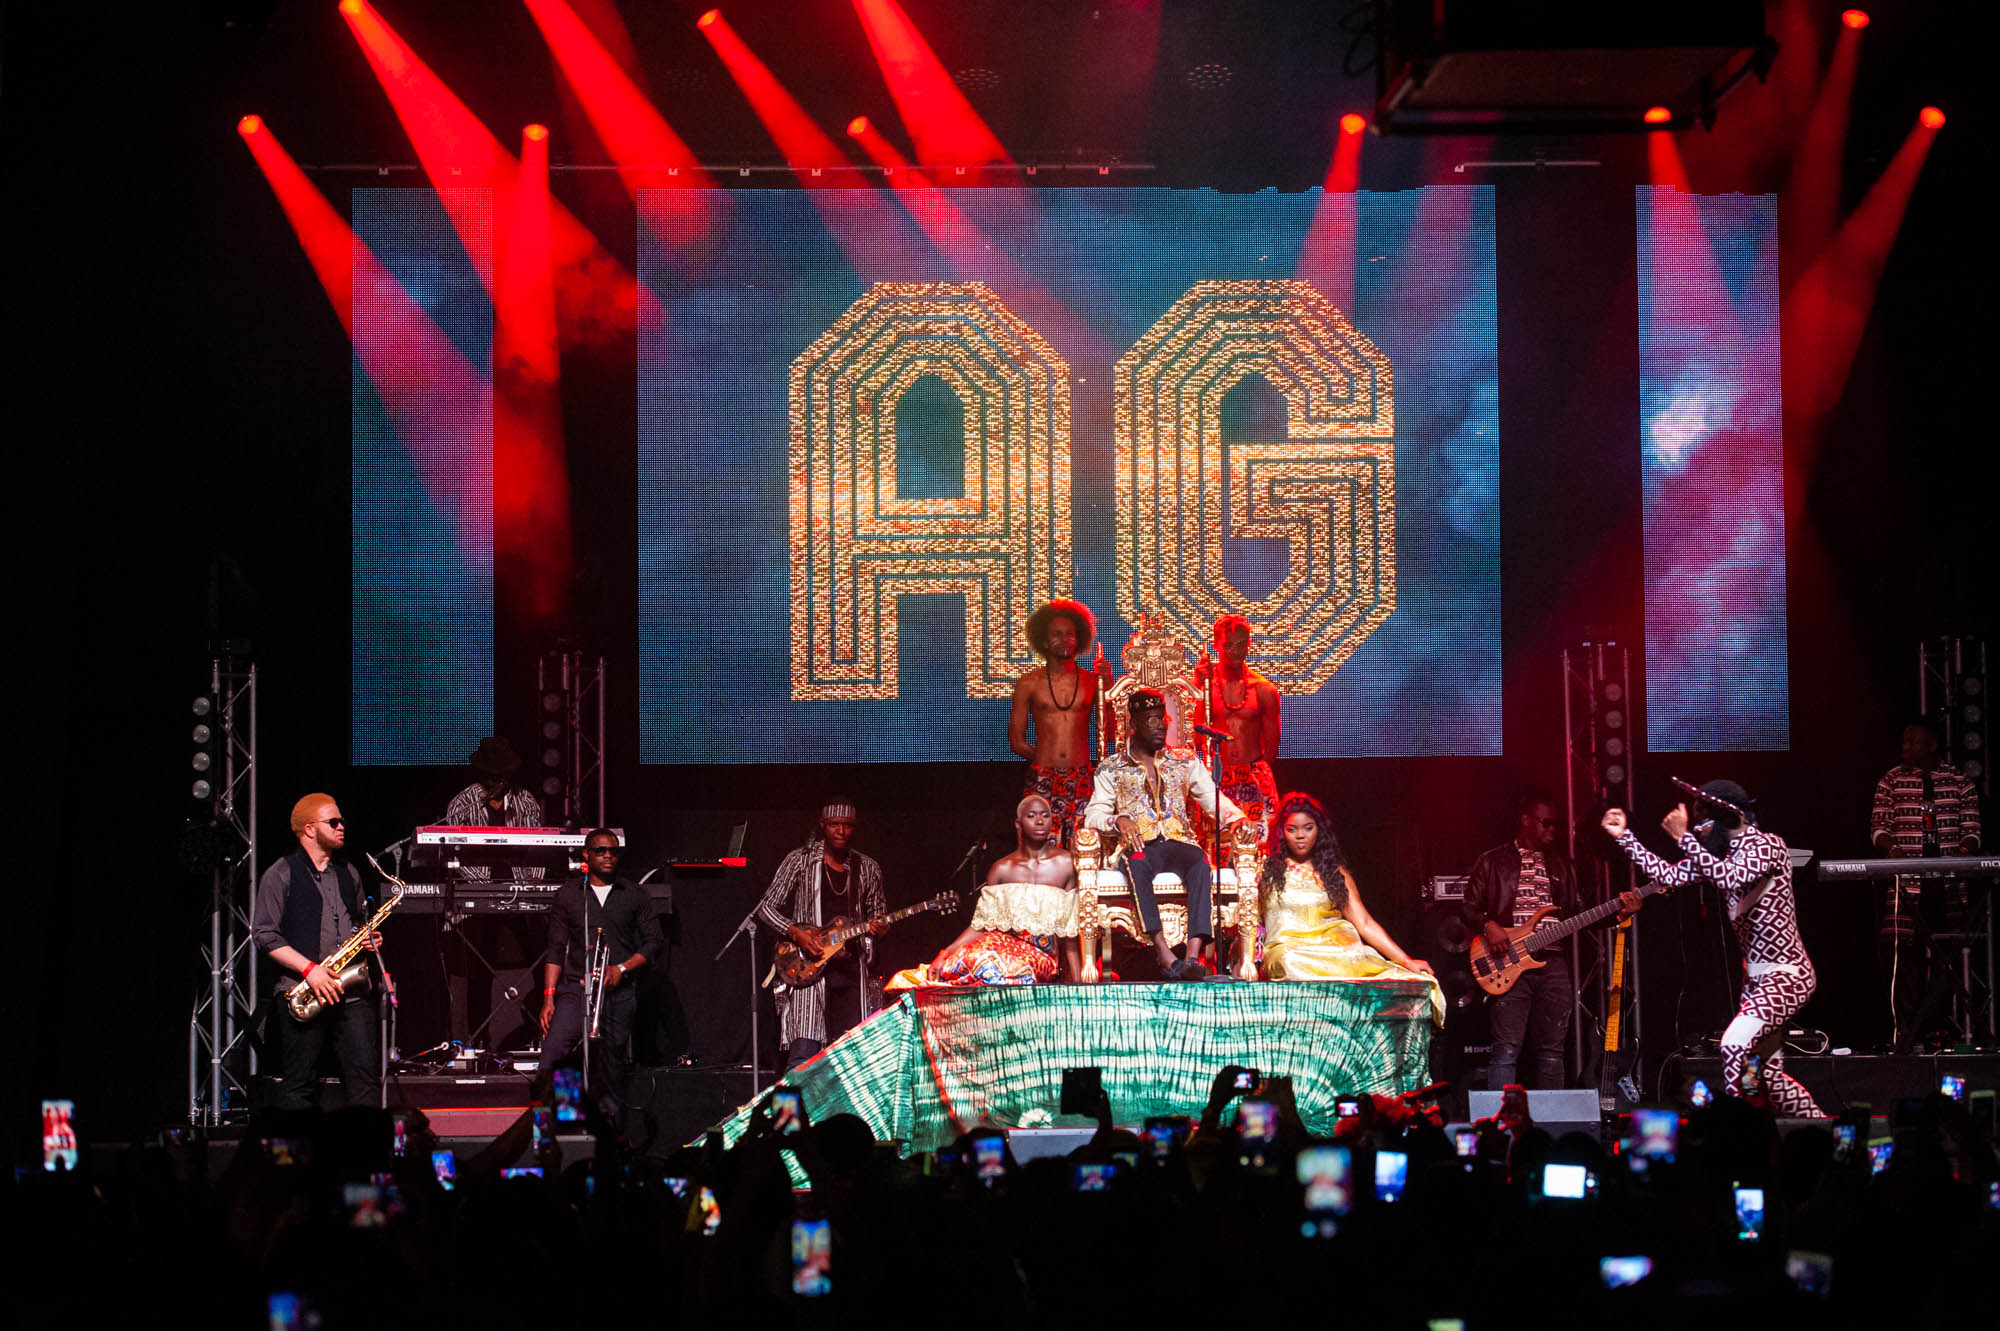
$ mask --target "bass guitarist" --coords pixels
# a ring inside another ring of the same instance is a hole
[[[1509,929],[1523,926],[1544,907],[1554,906],[1557,918],[1575,914],[1579,903],[1575,873],[1567,858],[1552,848],[1559,825],[1551,799],[1531,793],[1519,805],[1514,839],[1482,854],[1474,863],[1460,910],[1464,921],[1493,951],[1506,952]],[[1514,1082],[1524,1047],[1531,1061],[1523,1086],[1558,1089],[1564,1083],[1564,1043],[1574,1005],[1574,982],[1565,943],[1533,955],[1546,965],[1525,970],[1511,988],[1493,1000],[1489,1012],[1491,1034],[1487,1086],[1497,1091]],[[1637,893],[1621,893],[1621,917],[1639,908]]]
[[[789,939],[811,956],[823,951],[817,928],[836,916],[870,920],[887,913],[880,864],[851,847],[857,824],[856,808],[848,798],[834,798],[823,804],[815,836],[783,859],[757,909],[755,918],[771,933]],[[876,920],[863,935],[852,939],[817,979],[797,989],[778,983],[773,990],[787,1070],[812,1056],[876,1009],[879,989],[871,977],[873,937],[885,931],[888,923]]]

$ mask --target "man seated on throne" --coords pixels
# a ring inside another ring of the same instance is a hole
[[[1077,877],[1074,859],[1056,838],[1050,801],[1035,793],[1021,799],[1016,813],[1017,849],[991,866],[968,929],[926,965],[899,972],[885,987],[890,990],[935,986],[1020,985],[1051,982],[1060,973],[1072,984],[1080,978]]]
[[[1165,694],[1155,688],[1139,688],[1128,694],[1127,742],[1097,769],[1092,797],[1084,812],[1085,825],[1102,833],[1116,833],[1125,854],[1123,871],[1131,887],[1142,927],[1151,939],[1163,975],[1174,980],[1204,980],[1211,972],[1201,958],[1212,937],[1212,868],[1190,824],[1190,804],[1219,820],[1225,831],[1243,819],[1242,811],[1216,788],[1194,750],[1166,747],[1167,717]],[[1187,958],[1177,960],[1167,940],[1153,888],[1153,879],[1162,872],[1174,873],[1185,887],[1188,913]]]

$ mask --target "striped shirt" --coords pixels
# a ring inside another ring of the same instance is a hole
[[[1914,766],[1900,765],[1887,772],[1876,785],[1870,824],[1871,839],[1902,855],[1925,855],[1927,811],[1935,829],[1935,846],[1928,853],[1951,855],[1978,848],[1981,828],[1976,788],[1958,768],[1941,763],[1928,771],[1930,791],[1925,790],[1926,772]]]
[[[1520,849],[1520,869],[1513,905],[1513,927],[1524,925],[1539,910],[1554,903],[1544,855],[1538,850]]]

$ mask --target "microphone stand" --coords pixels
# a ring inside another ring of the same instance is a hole
[[[754,942],[756,934],[755,917],[763,901],[760,895],[717,953],[714,959],[719,962],[734,944],[738,935],[747,936],[749,983],[751,1066],[752,1077],[751,1094],[753,1098],[761,1091],[761,1052],[759,1006],[759,992],[761,988],[756,969],[757,961]]]

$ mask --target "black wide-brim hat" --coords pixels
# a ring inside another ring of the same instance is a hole
[[[1096,628],[1094,616],[1088,607],[1074,600],[1054,599],[1045,604],[1032,614],[1025,627],[1025,635],[1029,644],[1037,653],[1045,655],[1045,636],[1051,622],[1058,616],[1069,617],[1078,629],[1079,640],[1076,646],[1076,656],[1081,657],[1095,640]]]
[[[468,764],[476,772],[484,776],[497,777],[512,776],[521,766],[521,759],[504,737],[487,737],[482,739],[477,749],[469,758]]]
[[[1700,788],[1702,794],[1723,801],[1751,815],[1755,816],[1755,800],[1739,783],[1723,779],[1706,782]]]

